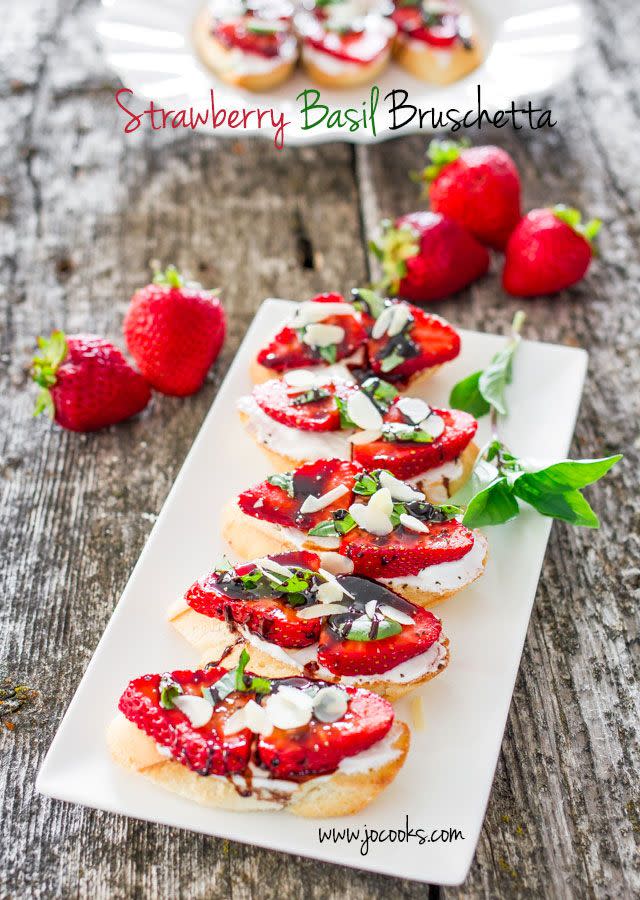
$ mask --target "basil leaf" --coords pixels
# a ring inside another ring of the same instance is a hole
[[[288,472],[286,473],[277,473],[272,475],[267,478],[267,482],[280,488],[286,492],[290,497],[294,497],[294,493],[293,472]]]
[[[482,372],[478,371],[470,375],[463,379],[455,385],[450,394],[449,401],[449,405],[454,408],[464,411],[472,415],[477,419],[489,413],[490,409],[490,405],[481,394],[479,387],[479,383]]]
[[[257,676],[249,676],[244,674],[246,666],[249,661],[249,654],[247,650],[243,648],[238,665],[234,671],[235,675],[234,689],[240,691],[254,691],[258,693],[269,693],[271,690],[271,683],[269,679]]]
[[[338,536],[334,521],[330,519],[321,522],[308,531],[308,535],[323,537],[334,537]]]
[[[386,373],[391,371],[404,362],[405,362],[405,357],[400,354],[396,349],[392,353],[382,359],[380,363],[380,368],[382,372]]]
[[[331,344],[324,347],[317,348],[321,357],[325,361],[330,364],[335,364],[337,360],[337,349],[338,349],[336,344]]]
[[[326,399],[331,397],[331,392],[321,387],[315,387],[297,396],[291,401],[293,406],[300,406]]]
[[[338,396],[335,397],[337,407],[340,415],[340,429],[351,429],[357,427],[355,423],[351,419],[348,414],[346,401]]]
[[[381,430],[382,439],[391,442],[406,441],[420,443],[433,443],[434,437],[421,430],[418,426],[395,422],[383,423]]]
[[[467,507],[463,520],[463,524],[471,528],[501,524],[519,515],[519,507],[517,501],[513,495],[513,488],[508,482],[506,477],[499,477],[473,497]]]
[[[208,687],[202,688],[202,695],[214,707],[223,700],[236,689],[235,685],[236,669],[230,670],[214,684]]]
[[[184,693],[182,686],[172,679],[170,676],[165,674],[161,677],[159,686],[160,694],[160,706],[165,709],[169,710],[174,708],[174,699],[179,695]]]
[[[454,504],[442,504],[435,507],[446,516],[447,520],[454,518],[462,514],[463,510],[461,507]]]
[[[542,490],[564,493],[568,490],[581,489],[599,480],[623,457],[620,453],[606,458],[587,460],[566,460],[549,466],[535,472],[523,474],[518,480],[525,479],[525,484],[531,484]]]
[[[373,318],[377,319],[386,307],[386,302],[385,298],[373,290],[367,289],[356,289],[352,292],[354,305],[362,311],[368,312]],[[362,310],[362,305],[367,308]]]
[[[306,591],[309,586],[309,579],[312,574],[311,572],[307,572],[307,579],[296,573],[285,581],[278,585],[278,590],[287,593],[295,594]],[[287,598],[288,603],[290,598]]]
[[[370,634],[372,623],[368,616],[364,615],[354,621],[351,627],[346,634],[340,632],[346,640],[362,642],[367,642],[384,639],[399,634],[402,630],[402,626],[397,622],[384,618],[379,621],[377,631],[372,638]]]
[[[364,496],[370,496],[376,492],[380,487],[379,478],[376,477],[377,473],[370,473],[364,472],[359,474],[355,481],[353,488],[354,493]]]
[[[505,396],[505,387],[512,382],[512,363],[515,350],[518,346],[518,342],[510,342],[507,346],[494,355],[489,365],[480,375],[478,382],[478,389],[482,397],[502,415],[507,415],[507,410]]]
[[[519,484],[526,476],[522,476],[515,482],[514,490],[518,497],[526,502],[543,515],[565,521],[576,526],[595,528],[599,527],[599,519],[579,490],[571,490],[564,492],[547,492],[528,481]]]
[[[351,514],[347,512],[346,515],[339,519],[334,518],[333,522],[335,530],[339,535],[343,535],[354,529],[356,527],[356,523]]]
[[[239,576],[243,586],[249,590],[256,586],[259,583],[263,576],[263,573],[259,569],[255,569],[255,570],[249,573]]]
[[[383,380],[376,377],[369,377],[361,384],[361,389],[372,401],[382,413],[388,412],[399,393],[393,385]]]

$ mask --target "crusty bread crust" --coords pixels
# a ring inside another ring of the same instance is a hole
[[[227,83],[253,91],[260,92],[267,91],[279,85],[289,78],[293,71],[297,61],[295,56],[290,60],[283,61],[275,68],[265,73],[241,74],[234,70],[232,51],[219,42],[212,34],[210,28],[210,15],[206,5],[198,15],[194,23],[192,34],[195,48],[202,62],[222,80]]]
[[[426,82],[441,85],[445,85],[458,81],[477,68],[483,62],[483,55],[476,36],[472,48],[466,49],[460,42],[452,49],[436,49],[423,42],[411,41],[399,33],[394,42],[393,54],[396,61],[404,68],[417,78]],[[446,65],[441,64],[446,59]]]
[[[245,560],[249,560],[268,555],[299,549],[293,542],[289,540],[284,532],[262,530],[258,520],[243,513],[235,500],[223,507],[221,527],[223,537],[238,556]],[[418,606],[429,607],[441,602],[456,594],[478,578],[486,566],[488,555],[488,544],[483,535],[478,533],[476,539],[483,542],[485,549],[481,570],[467,581],[452,589],[433,591],[424,591],[414,587],[394,585],[393,590],[401,596]],[[326,548],[304,544],[303,549],[315,550],[321,554]]]
[[[242,650],[246,648],[251,656],[251,671],[269,678],[283,678],[301,675],[301,670],[273,657],[264,650],[246,641],[239,632],[232,631],[226,623],[220,620],[197,613],[185,604],[182,608],[170,611],[169,620],[179,633],[199,652],[201,665],[214,661],[220,661],[227,669],[237,665]],[[446,648],[446,655],[438,669],[413,680],[400,683],[385,681],[383,676],[372,676],[371,680],[358,685],[393,702],[443,672],[449,662],[449,642],[446,637],[441,641]],[[323,676],[323,680],[330,681],[334,679]]]
[[[339,772],[303,782],[291,795],[277,792],[271,795],[257,788],[248,796],[242,796],[229,779],[215,776],[201,776],[179,763],[160,755],[153,740],[119,713],[107,728],[107,740],[113,760],[126,769],[143,774],[155,783],[201,805],[241,812],[283,809],[300,816],[318,818],[353,814],[359,812],[393,781],[404,762],[410,745],[410,734],[407,725],[396,720],[392,728],[394,738],[393,747],[399,751],[397,757],[381,766],[364,772],[351,774]]]
[[[346,66],[343,72],[337,73],[331,73],[321,68],[307,57],[303,43],[301,58],[303,67],[311,79],[321,86],[336,89],[354,87],[370,83],[387,67],[391,56],[391,44],[378,58],[367,64]]]
[[[242,423],[247,430],[249,435],[255,442],[258,447],[266,456],[273,472],[288,472],[298,468],[308,461],[303,459],[294,459],[278,453],[260,441],[254,431],[250,426],[250,420],[248,415],[242,411],[238,411],[239,416]]]

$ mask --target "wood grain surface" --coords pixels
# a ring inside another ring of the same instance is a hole
[[[427,139],[415,136],[364,149],[342,144],[277,152],[270,142],[228,142],[197,136],[171,141],[160,133],[123,136],[112,95],[118,83],[100,58],[91,26],[95,3],[81,0],[3,0],[0,36],[0,377],[0,537],[1,543],[0,674],[36,687],[40,699],[15,714],[13,731],[0,727],[0,898],[304,898],[533,897],[631,897],[640,891],[637,858],[640,818],[638,787],[638,668],[640,377],[640,152],[636,134],[640,124],[639,7],[635,0],[593,0],[587,5],[594,38],[581,59],[579,74],[549,101],[559,125],[551,131],[482,132],[514,155],[522,173],[527,207],[564,200],[604,219],[600,257],[586,281],[563,297],[527,302],[529,336],[590,349],[589,375],[573,449],[574,455],[599,456],[622,450],[627,457],[614,476],[589,493],[604,525],[595,533],[554,525],[477,857],[464,887],[444,890],[344,869],[54,802],[34,794],[34,776],[256,306],[268,295],[303,299],[320,290],[346,289],[368,279],[366,244],[380,217],[414,209],[420,201],[406,171],[419,167]],[[223,355],[200,394],[185,401],[157,397],[141,419],[98,435],[77,436],[32,419],[28,364],[35,336],[56,326],[119,338],[122,316],[132,291],[146,280],[152,258],[175,262],[208,285],[222,284],[231,327]],[[517,305],[502,294],[495,275],[436,309],[464,327],[503,330]]]

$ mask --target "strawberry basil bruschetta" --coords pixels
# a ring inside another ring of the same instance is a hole
[[[386,14],[393,10],[392,4],[373,0],[317,0],[312,9],[306,9],[295,16],[295,23],[301,42],[301,60],[306,71],[315,82],[323,86],[332,88],[351,87],[368,83],[377,77],[388,64],[396,29],[394,22]]]
[[[304,675],[343,685],[359,685],[394,700],[443,671],[448,662],[448,640],[442,636],[441,622],[429,611],[411,604],[383,585],[362,576],[348,575],[336,577],[323,568],[317,553],[293,551],[230,567],[221,567],[194,583],[169,613],[170,621],[187,640],[198,648],[204,658],[228,665],[236,660],[245,647],[251,651],[253,668],[258,674],[276,677]]]
[[[280,84],[290,76],[296,64],[298,52],[297,41],[293,31],[293,7],[289,0],[214,0],[201,10],[194,26],[194,40],[197,51],[204,63],[224,81],[250,90],[265,91]]]
[[[393,19],[397,27],[397,35],[394,45],[394,58],[415,77],[425,81],[445,85],[460,79],[482,64],[482,55],[478,38],[475,34],[470,16],[464,12],[457,0],[397,0]]]
[[[251,367],[252,380],[258,384],[296,369],[309,368],[320,370],[338,362],[347,367],[360,379],[369,375],[381,377],[403,390],[437,370],[442,364],[455,358],[460,352],[460,336],[446,321],[406,302],[387,299],[370,290],[356,289],[348,302],[340,293],[322,294],[298,305],[292,316],[265,347],[261,349]]]
[[[444,505],[433,506],[420,491],[383,470],[368,471],[358,463],[333,459],[310,463],[292,472],[274,475],[239,496],[223,510],[223,535],[235,552],[245,560],[300,549],[320,553],[324,568],[335,574],[356,574],[374,579],[409,601],[420,606],[428,606],[448,598],[482,575],[486,561],[488,543],[481,533],[469,530],[457,519],[458,507]]]
[[[466,412],[432,407],[419,398],[400,395],[393,385],[373,375],[358,385],[346,373],[342,376],[301,369],[285,373],[282,380],[271,380],[256,386],[251,394],[238,400],[239,413],[250,434],[267,455],[274,470],[284,472],[297,468],[304,463],[326,458],[355,459],[369,469],[386,469],[398,478],[409,480],[433,502],[443,502],[463,485],[471,472],[478,450],[473,440],[477,427],[477,421]]]
[[[139,772],[163,787],[205,806],[241,811],[284,809],[301,816],[332,816],[356,813],[365,807],[395,778],[405,759],[410,741],[407,725],[395,720],[390,702],[358,686],[343,687],[299,677],[272,680],[247,673],[248,653],[243,653],[235,670],[220,667],[144,675],[131,681],[119,700],[119,714],[110,724],[107,737],[112,757],[126,769]]]

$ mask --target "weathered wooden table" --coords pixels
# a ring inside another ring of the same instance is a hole
[[[33,794],[36,771],[248,323],[262,298],[271,295],[303,299],[320,290],[343,289],[368,280],[366,241],[380,216],[409,211],[419,200],[406,172],[420,165],[426,139],[409,137],[367,149],[340,144],[279,152],[268,142],[228,142],[197,136],[171,142],[160,134],[123,135],[113,98],[116,83],[97,53],[90,0],[4,0],[0,33],[0,201],[2,596],[0,607],[0,672],[37,688],[40,700],[15,714],[13,732],[0,727],[0,897],[318,898],[423,897],[439,889],[362,873],[52,802]],[[528,335],[590,349],[589,377],[573,448],[574,455],[627,454],[616,476],[590,493],[604,523],[597,534],[554,525],[477,859],[463,888],[440,892],[449,897],[626,897],[639,887],[633,855],[640,829],[637,770],[637,600],[640,587],[638,465],[640,295],[640,187],[637,130],[640,125],[639,7],[635,0],[593,0],[588,7],[595,34],[575,79],[550,102],[560,125],[550,131],[484,133],[483,137],[509,149],[523,173],[527,206],[566,201],[604,219],[600,259],[585,282],[558,300],[527,302]],[[27,366],[35,335],[57,326],[118,337],[122,316],[133,289],[145,281],[151,257],[175,262],[209,285],[222,284],[231,327],[223,356],[202,392],[186,401],[155,397],[152,412],[140,420],[99,435],[77,436],[32,419]],[[494,276],[437,309],[460,325],[499,331],[509,322],[516,304],[502,295]]]

